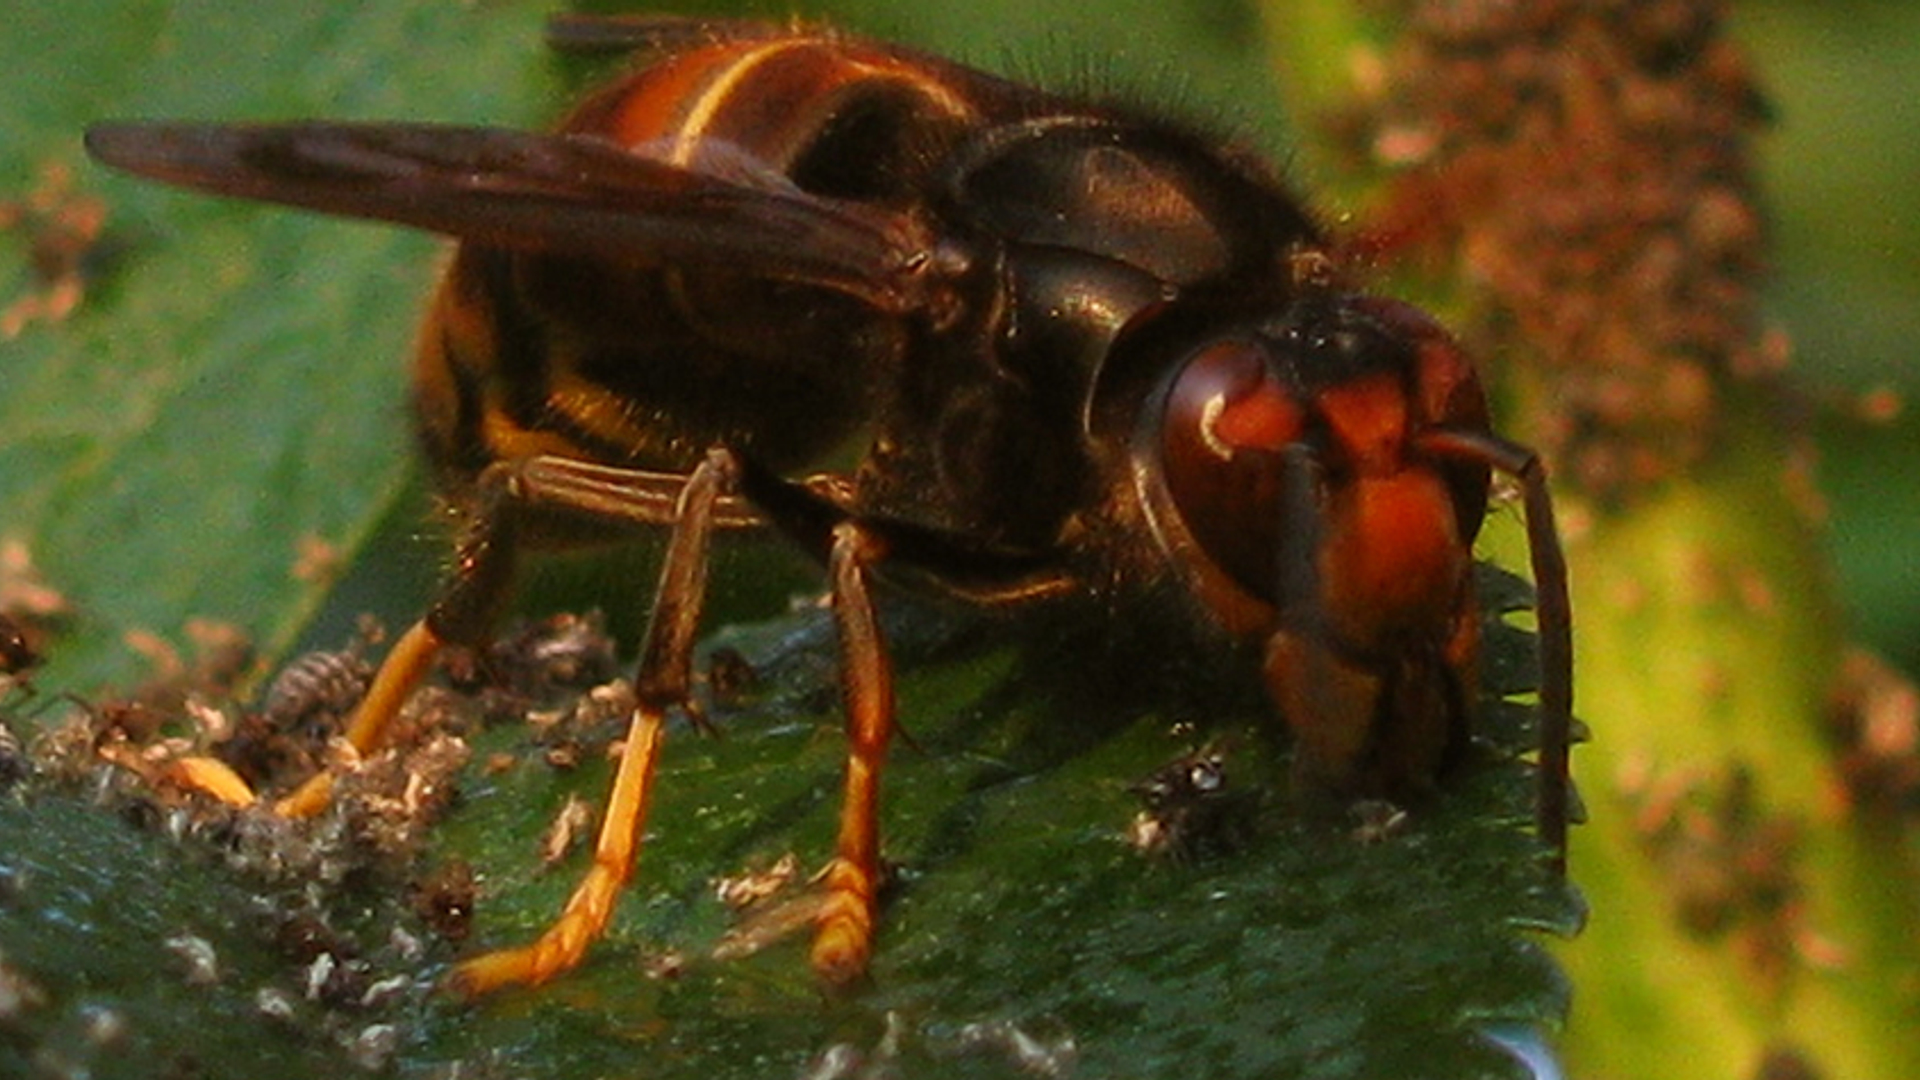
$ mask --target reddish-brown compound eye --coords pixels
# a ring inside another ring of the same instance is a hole
[[[1208,557],[1248,593],[1270,603],[1276,602],[1278,537],[1282,525],[1281,450],[1301,439],[1305,413],[1295,389],[1284,381],[1267,348],[1252,340],[1230,339],[1210,344],[1193,355],[1174,378],[1167,395],[1160,434],[1161,468],[1166,487],[1187,528]]]

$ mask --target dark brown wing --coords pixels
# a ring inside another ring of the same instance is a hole
[[[737,269],[747,265],[763,278],[812,284],[846,293],[887,312],[908,312],[925,305],[931,241],[910,218],[870,206],[806,194],[776,174],[733,161],[692,168],[640,156],[595,136],[428,124],[307,122],[267,125],[136,122],[95,124],[85,135],[89,154],[110,166],[181,187],[421,228],[501,248],[573,254],[639,264]]]

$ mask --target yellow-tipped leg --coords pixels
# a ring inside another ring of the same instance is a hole
[[[826,897],[819,917],[811,955],[812,966],[825,980],[844,985],[864,976],[872,950],[880,876],[879,779],[895,724],[895,703],[891,671],[867,582],[867,567],[883,554],[879,541],[850,522],[837,528],[830,560],[834,611],[841,643],[843,695],[847,714],[849,749],[836,857],[825,875]]]
[[[390,724],[428,672],[443,642],[423,621],[415,624],[396,642],[348,725],[346,738],[356,751],[366,754],[380,745]],[[174,762],[167,778],[187,789],[199,792],[236,807],[253,805],[259,798],[250,785],[222,761],[205,757],[187,757]],[[283,817],[298,818],[311,817],[330,805],[334,776],[323,771],[274,804],[274,812]]]
[[[333,776],[331,772],[324,771],[311,777],[292,793],[275,803],[274,812],[279,816],[289,818],[305,818],[314,816],[325,810],[331,803]]]
[[[415,623],[399,638],[378,670],[373,681],[349,723],[344,737],[354,750],[365,755],[380,746],[389,727],[428,672],[444,641],[423,621]],[[304,818],[320,813],[330,804],[334,778],[331,772],[322,772],[312,777],[275,805],[275,812],[283,817]]]
[[[197,756],[180,758],[169,765],[167,779],[183,788],[206,795],[230,806],[241,807],[252,805],[258,799],[251,787],[230,767],[218,759]]]
[[[812,966],[819,976],[831,983],[842,986],[855,982],[865,975],[871,955],[877,905],[877,875],[845,858],[836,858],[827,868],[824,884],[827,894],[816,918],[816,929],[810,957]]]
[[[636,708],[596,845],[594,862],[555,922],[531,945],[484,954],[458,965],[448,980],[451,990],[470,997],[512,984],[536,985],[577,965],[590,945],[603,934],[620,892],[632,874],[650,799],[654,771],[663,736],[664,712],[654,706]]]
[[[423,619],[414,624],[398,639],[378,670],[366,694],[347,726],[346,739],[360,753],[368,753],[379,745],[388,727],[429,672],[432,662],[445,642]]]
[[[459,965],[449,978],[451,989],[471,997],[509,984],[537,984],[577,965],[588,947],[603,934],[621,890],[632,874],[646,818],[667,709],[684,708],[689,700],[691,655],[705,593],[708,546],[721,500],[730,490],[739,466],[728,451],[714,450],[685,478],[670,519],[674,525],[662,565],[651,619],[634,682],[637,703],[596,844],[593,864],[557,919],[532,945],[483,955]],[[597,467],[546,461],[547,467],[567,466],[546,476],[548,498],[610,515],[632,513],[634,520],[658,521],[637,502],[622,509],[602,501],[615,495],[640,496],[653,485],[641,483],[641,475],[621,471],[611,477]]]

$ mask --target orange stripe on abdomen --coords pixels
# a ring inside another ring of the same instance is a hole
[[[850,95],[885,86],[908,91],[931,111],[957,117],[971,116],[977,111],[960,90],[912,64],[878,50],[847,44],[822,35],[725,43],[680,54],[637,74],[615,91],[620,99],[583,125],[663,160],[687,165],[703,152],[721,148],[778,169],[786,166],[817,137]]]

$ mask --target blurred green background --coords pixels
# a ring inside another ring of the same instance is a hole
[[[1831,544],[1847,604],[1856,617],[1861,637],[1899,663],[1910,676],[1920,669],[1920,400],[1920,144],[1920,7],[1896,2],[1776,3],[1739,4],[1733,23],[1750,45],[1779,117],[1763,147],[1767,191],[1776,219],[1775,274],[1768,311],[1791,336],[1822,454],[1822,483],[1832,501]],[[1863,420],[1861,395],[1891,389],[1903,403],[1890,423]]]

